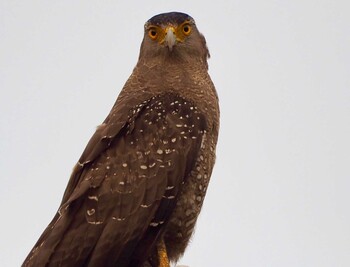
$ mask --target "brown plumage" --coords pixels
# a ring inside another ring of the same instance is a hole
[[[150,19],[145,25],[145,33],[140,52],[139,60],[132,74],[126,83],[110,113],[91,138],[72,174],[57,214],[41,236],[22,266],[165,266],[163,259],[168,257],[170,261],[177,261],[183,254],[191,236],[202,205],[214,163],[219,124],[219,112],[217,95],[207,71],[207,60],[209,54],[204,37],[198,31],[192,17],[182,13],[173,12],[158,15]]]

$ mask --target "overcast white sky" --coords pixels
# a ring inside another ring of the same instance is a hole
[[[194,17],[200,30],[206,37],[212,57],[209,62],[211,75],[219,94],[221,107],[221,129],[215,169],[193,241],[181,262],[192,267],[233,266],[245,267],[350,266],[350,38],[349,1],[262,1],[258,0],[224,1],[87,1],[30,1],[0,0],[0,162],[0,206],[1,210],[0,235],[0,266],[19,266],[56,212],[73,167],[95,129],[104,119],[137,61],[145,21],[155,14],[170,11],[183,11]]]

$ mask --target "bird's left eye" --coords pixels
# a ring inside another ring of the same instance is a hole
[[[185,35],[189,35],[191,32],[191,26],[189,24],[185,24],[184,26],[183,24],[182,30]]]

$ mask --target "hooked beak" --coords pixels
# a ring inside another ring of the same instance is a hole
[[[170,52],[172,51],[173,47],[176,43],[176,39],[175,30],[173,27],[170,27],[166,28],[165,45],[169,47],[168,48]]]

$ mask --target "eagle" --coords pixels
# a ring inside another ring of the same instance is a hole
[[[58,211],[25,260],[22,266],[78,266],[149,267],[168,266],[172,262],[176,263],[183,254],[193,233],[196,222],[201,209],[215,161],[215,153],[219,128],[219,107],[217,93],[208,73],[208,63],[209,53],[204,36],[199,32],[193,18],[185,13],[172,12],[155,15],[144,24],[144,35],[137,64],[123,88],[109,114],[93,135],[73,170]]]

